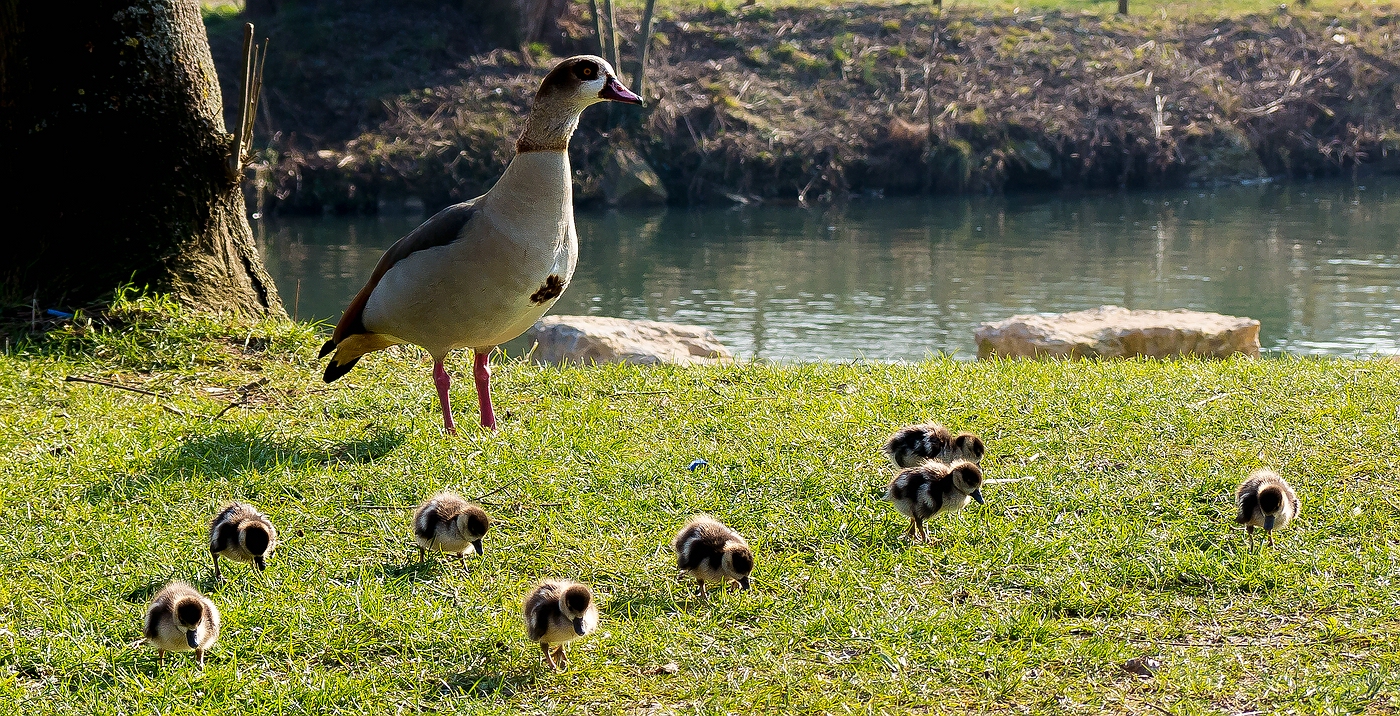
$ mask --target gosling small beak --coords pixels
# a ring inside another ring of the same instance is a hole
[[[584,621],[581,617],[573,620],[573,627],[575,632],[580,636],[585,635],[584,625]]]
[[[601,99],[631,104],[640,105],[644,104],[642,98],[633,93],[621,84],[615,77],[609,76],[605,85],[598,95]]]
[[[971,493],[971,497],[979,504],[985,504],[985,502],[982,494],[980,488]]]
[[[197,628],[186,631],[186,633],[188,646],[192,649],[198,649],[198,643]]]
[[[741,590],[749,590],[751,585],[750,580],[748,576],[744,576],[738,580]]]
[[[484,550],[482,542],[480,538],[472,543],[472,547],[473,546],[478,556],[484,555]]]
[[[254,555],[254,563],[257,569],[263,572],[266,568],[266,564],[265,559],[263,555]]]
[[[1275,515],[1266,515],[1264,519],[1264,530],[1271,531],[1274,527],[1276,518]]]

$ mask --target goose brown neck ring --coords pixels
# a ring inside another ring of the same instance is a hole
[[[516,143],[517,154],[536,151],[567,151],[570,138],[578,126],[581,108],[540,106],[538,102],[527,118],[524,130]]]

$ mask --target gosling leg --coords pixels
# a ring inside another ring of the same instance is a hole
[[[553,652],[547,644],[541,642],[540,646],[545,660],[553,670],[558,670],[559,668],[555,662],[553,656]]]

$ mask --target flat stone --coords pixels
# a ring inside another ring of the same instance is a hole
[[[607,204],[615,206],[658,206],[667,204],[668,194],[659,177],[641,155],[629,143],[619,142],[610,148],[602,161],[603,173],[602,187]]]
[[[1032,357],[1036,358],[1081,357],[1123,358],[1141,356],[1159,358],[1182,356],[1222,358],[1237,354],[1253,357],[1260,356],[1259,321],[1248,318],[1185,310],[1131,310],[1115,306],[1104,306],[1095,309],[1061,314],[1017,315],[1002,321],[981,324],[975,333],[979,359],[997,357]]]
[[[590,316],[545,316],[526,333],[526,340],[535,345],[532,357],[535,361],[548,364],[578,363],[583,364],[622,363],[648,365],[665,363],[686,365],[728,362],[734,359],[732,352],[722,345],[712,331],[706,328],[673,323]]]

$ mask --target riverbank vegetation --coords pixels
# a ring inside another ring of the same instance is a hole
[[[1391,713],[1400,708],[1400,605],[1394,594],[1400,509],[1396,456],[1400,369],[1396,363],[1306,360],[854,363],[554,369],[510,361],[495,373],[500,434],[440,435],[426,358],[408,350],[377,356],[331,387],[319,382],[317,328],[286,322],[239,323],[184,313],[159,299],[133,299],[10,342],[0,364],[0,578],[0,698],[27,713],[203,712],[682,713],[883,711],[1069,713]],[[983,435],[988,445],[986,504],[929,523],[933,546],[902,543],[903,522],[879,496],[893,473],[877,449],[892,428],[929,417]],[[666,541],[692,512],[712,512],[743,532],[758,552],[753,590],[696,601],[691,584],[676,581]],[[602,598],[603,628],[574,646],[569,672],[549,673],[522,632],[517,603],[529,583],[556,574],[587,580]],[[144,601],[173,577],[204,588],[224,611],[224,634],[201,672],[186,656],[157,665],[154,651],[138,645]],[[408,533],[408,506],[445,486],[482,499],[498,519],[481,560],[419,562]],[[285,541],[263,574],[230,566],[226,584],[213,583],[203,529],[219,504],[233,498],[256,502],[277,522]],[[1247,471],[1265,465],[1279,470],[1297,487],[1304,509],[1272,547],[1251,552],[1232,520],[1231,492]],[[463,376],[469,364],[458,355],[449,368]]]
[[[698,2],[661,5],[647,75],[649,106],[588,112],[572,146],[580,204],[601,200],[606,158],[611,151],[639,152],[654,168],[674,202],[840,200],[851,194],[947,193],[1071,187],[1142,187],[1400,170],[1400,69],[1394,4],[1251,5],[1243,2],[1145,5],[1127,18],[1104,11],[1111,3],[946,4],[940,14],[926,4],[737,3]],[[472,197],[487,189],[513,153],[513,142],[543,70],[556,56],[597,50],[586,3],[571,4],[555,40],[523,49],[492,49],[452,10],[387,11],[370,0],[329,0],[269,17],[261,27],[279,43],[268,58],[265,136],[273,136],[263,177],[269,211],[377,211],[420,201],[431,207]],[[238,50],[236,18],[214,14],[208,21],[219,67],[227,68]],[[623,2],[619,8],[624,78],[631,81],[641,7]]]

